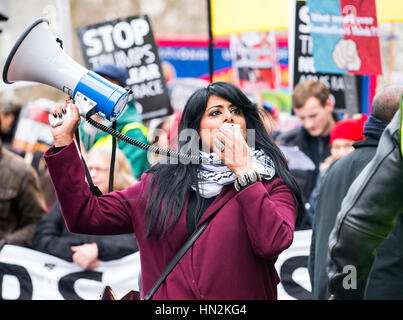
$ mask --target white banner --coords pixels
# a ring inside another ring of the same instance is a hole
[[[310,249],[311,238],[312,230],[304,230],[294,232],[294,240],[291,246],[280,254],[275,266],[282,282],[278,286],[278,300],[292,300],[296,299],[301,300],[308,300],[312,299],[311,289],[311,285],[307,266]]]
[[[119,299],[130,290],[138,290],[138,277],[140,269],[140,258],[138,252],[113,261],[101,262],[98,268],[90,270],[84,270],[81,266],[41,252],[18,246],[5,245],[0,252],[0,299],[14,300],[18,299],[29,300],[58,300],[62,299],[73,300],[83,299],[88,300],[98,300],[105,285],[110,285]]]
[[[41,252],[22,247],[10,245],[5,245],[0,252],[0,299],[14,300],[18,299],[29,300],[76,300],[80,299],[89,300],[98,300],[105,285],[111,285],[118,299],[131,290],[138,290],[138,279],[140,268],[140,258],[138,252],[117,260],[101,262],[100,266],[92,270],[84,270],[78,265]],[[307,265],[310,247],[311,235],[311,230],[295,231],[293,244],[288,249],[281,253],[275,265],[281,279],[278,289],[278,300],[311,299],[311,288]]]

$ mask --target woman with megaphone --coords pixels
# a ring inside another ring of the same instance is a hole
[[[296,222],[303,211],[300,191],[289,171],[283,155],[267,133],[258,113],[257,108],[239,88],[230,83],[216,82],[198,90],[187,101],[179,126],[179,151],[183,153],[197,149],[200,161],[162,161],[152,167],[141,177],[141,181],[124,190],[107,193],[98,197],[92,194],[85,179],[85,169],[73,140],[74,133],[80,122],[78,108],[71,104],[71,116],[52,129],[55,144],[44,155],[68,229],[73,232],[102,235],[132,233],[136,235],[140,249],[142,281],[142,298],[147,299],[276,299],[279,280],[274,264],[279,254],[291,245]],[[50,111],[57,115],[65,112],[65,105]]]

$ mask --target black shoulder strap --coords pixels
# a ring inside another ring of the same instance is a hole
[[[207,226],[216,214],[216,212],[206,220],[200,227],[196,229],[179,250],[163,272],[160,277],[146,295],[145,295],[143,300],[150,300],[159,287],[164,281],[169,274],[180,260],[187,251],[193,244],[203,232]]]
[[[109,181],[109,192],[112,192],[114,188],[113,189],[114,181],[114,171],[116,154],[117,140],[118,139],[112,136],[112,149],[110,166]],[[116,130],[117,125],[117,121],[115,120],[112,124],[112,129]]]
[[[77,128],[75,133],[77,145],[80,152],[80,155],[85,168],[85,172],[87,180],[88,183],[91,191],[97,197],[102,195],[102,193],[97,186],[94,185],[92,179],[85,161],[82,155],[81,150],[80,141],[79,128]]]

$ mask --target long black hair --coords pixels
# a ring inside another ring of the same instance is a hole
[[[256,104],[252,103],[246,95],[235,85],[225,82],[216,82],[194,92],[185,105],[179,126],[179,132],[185,129],[193,129],[200,133],[200,123],[206,108],[208,99],[212,95],[220,97],[230,102],[234,105],[242,109],[246,122],[246,129],[255,129],[255,148],[260,149],[270,156],[274,163],[276,174],[290,189],[294,197],[297,207],[297,225],[304,210],[300,189],[288,169],[287,163],[282,153],[267,132],[260,118]],[[187,195],[192,185],[196,185],[197,203],[194,215],[198,215],[201,207],[201,197],[197,187],[197,175],[199,164],[185,164],[180,161],[175,164],[157,164],[150,168],[148,172],[153,174],[150,181],[146,214],[147,222],[147,237],[155,232],[158,237],[176,223],[184,206]],[[179,141],[179,151],[185,142]]]

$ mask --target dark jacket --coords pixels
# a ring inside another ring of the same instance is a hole
[[[330,155],[329,142],[329,136],[321,137],[312,137],[305,129],[301,127],[302,128],[294,129],[279,136],[278,141],[281,145],[288,146],[298,146],[300,150],[308,156],[315,164],[315,170],[308,170],[290,169],[291,174],[292,174],[301,190],[302,199],[306,210],[309,210],[309,204],[311,195],[316,183],[319,173],[319,164],[325,160]],[[308,215],[308,211],[305,211],[301,218],[300,222],[295,226],[296,230],[302,230],[309,229],[313,226]]]
[[[154,295],[152,299],[183,299],[187,300],[202,299],[276,299],[279,280],[275,267],[275,262],[279,254],[291,245],[293,239],[296,207],[291,191],[278,177],[268,181],[257,182],[238,193],[232,185],[224,186],[212,204],[206,209],[198,223],[202,224],[208,217],[217,212],[214,218],[190,250],[188,250]],[[146,238],[147,225],[146,208],[149,182],[152,174],[144,174],[138,183],[122,191],[116,191],[97,197],[92,195],[85,180],[85,172],[74,142],[55,154],[50,150],[45,153],[45,158],[62,210],[67,226],[71,232],[102,234],[115,234],[132,232],[136,233],[141,255],[142,293],[148,292],[172,258],[189,236],[186,220],[187,199],[177,222],[161,240],[154,235]]]
[[[42,217],[46,212],[44,199],[40,185],[39,180],[35,171],[30,165],[26,164],[23,158],[2,147],[0,142],[0,240],[3,239],[10,244],[28,247],[32,247],[32,240],[36,224],[40,221]]]
[[[375,156],[355,180],[348,191],[337,217],[335,226],[330,235],[329,244],[328,272],[330,293],[337,299],[363,299],[368,278],[375,258],[374,251],[387,238],[391,239],[389,250],[384,254],[392,254],[386,260],[381,258],[382,269],[380,275],[383,279],[377,279],[379,285],[383,280],[382,291],[390,286],[391,290],[400,293],[396,298],[402,298],[403,277],[401,270],[403,270],[402,259],[403,243],[402,238],[394,239],[401,234],[403,205],[402,195],[403,185],[403,160],[401,150],[399,132],[401,110],[395,116],[385,130],[380,140]],[[346,266],[354,266],[356,273],[356,289],[349,289],[344,280],[347,275],[343,270]],[[397,228],[390,236],[392,229]]]
[[[129,234],[110,236],[97,236],[71,233],[67,229],[62,215],[60,209],[59,203],[56,203],[47,215],[46,214],[37,226],[34,237],[34,249],[53,255],[68,261],[72,261],[73,252],[70,247],[94,242],[98,245],[98,258],[103,261],[118,259],[138,251],[137,241],[133,234]]]
[[[310,195],[316,183],[317,177],[319,173],[319,164],[325,160],[330,154],[329,139],[329,135],[322,137],[313,137],[302,127],[285,132],[279,135],[277,139],[280,145],[289,146],[296,146],[312,160],[316,166],[316,170],[290,170],[301,189],[304,203],[309,204]],[[338,115],[332,114],[335,121],[339,120]]]
[[[334,226],[337,214],[339,212],[342,201],[353,181],[373,157],[376,151],[379,140],[371,137],[366,137],[365,140],[354,143],[355,150],[349,154],[332,163],[322,178],[313,220],[311,245],[308,263],[308,267],[312,288],[312,294],[314,299],[328,299],[327,277],[326,268],[329,235]]]

